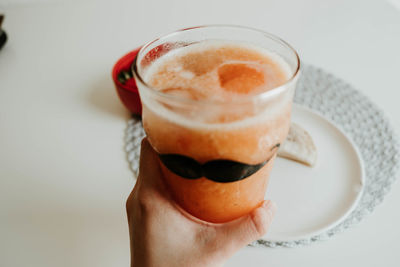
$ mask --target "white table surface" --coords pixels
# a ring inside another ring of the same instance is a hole
[[[147,41],[175,29],[201,24],[222,23],[246,25],[266,30],[284,38],[298,50],[303,61],[319,66],[349,82],[369,97],[386,112],[395,128],[400,132],[400,9],[396,9],[397,0],[356,1],[352,0],[322,1],[318,0],[284,1],[273,0],[219,1],[150,0],[132,1],[72,1],[0,0],[0,8],[6,15],[3,27],[9,35],[9,41],[0,52],[0,267],[39,266],[129,266],[128,230],[125,214],[125,202],[134,182],[123,148],[124,132],[129,115],[119,102],[110,75],[113,64],[120,56]],[[296,249],[266,249],[244,248],[229,261],[227,266],[400,266],[400,187],[397,182],[382,204],[369,216],[359,224],[327,241]]]

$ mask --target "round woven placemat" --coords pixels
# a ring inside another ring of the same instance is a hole
[[[283,242],[270,241],[266,239],[261,239],[254,242],[250,246],[277,247],[296,247],[327,239],[339,233],[361,221],[365,216],[372,212],[388,192],[396,177],[400,166],[400,147],[398,138],[386,117],[380,109],[361,93],[345,82],[319,68],[308,65],[303,66],[303,72],[296,90],[294,102],[300,105],[310,108],[330,120],[350,137],[359,150],[364,164],[365,180],[363,194],[360,201],[356,207],[341,223],[322,233],[305,239]],[[125,138],[127,157],[133,172],[137,176],[139,164],[140,147],[141,141],[145,134],[139,118],[135,117],[128,121]]]

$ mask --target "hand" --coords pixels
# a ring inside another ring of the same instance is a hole
[[[172,266],[176,267],[185,266],[195,267],[200,266],[221,266],[238,250],[255,240],[265,235],[275,212],[276,206],[271,201],[264,201],[262,205],[250,214],[233,221],[222,224],[211,224],[192,217],[180,209],[171,198],[162,179],[157,155],[145,138],[142,143],[139,174],[136,184],[128,198],[126,205],[128,218],[131,248],[131,266],[137,267],[160,266],[167,267]]]

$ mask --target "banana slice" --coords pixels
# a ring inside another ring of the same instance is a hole
[[[314,143],[311,137],[307,131],[297,124],[291,123],[290,129],[287,137],[285,141],[281,145],[278,151],[278,156],[281,157],[300,162],[301,163],[313,167],[317,160],[317,151]]]

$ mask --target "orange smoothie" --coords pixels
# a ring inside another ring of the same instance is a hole
[[[285,138],[289,129],[291,106],[294,89],[280,91],[279,87],[285,84],[290,77],[289,67],[281,57],[271,51],[247,44],[236,42],[206,40],[180,47],[157,59],[147,71],[144,77],[145,82],[161,92],[167,101],[150,100],[146,95],[141,95],[143,103],[143,124],[150,143],[160,155],[160,163],[165,181],[175,201],[185,210],[194,216],[206,221],[217,223],[233,220],[250,212],[263,201],[267,186],[270,172],[279,146]],[[272,91],[269,96],[262,98],[268,91]]]

